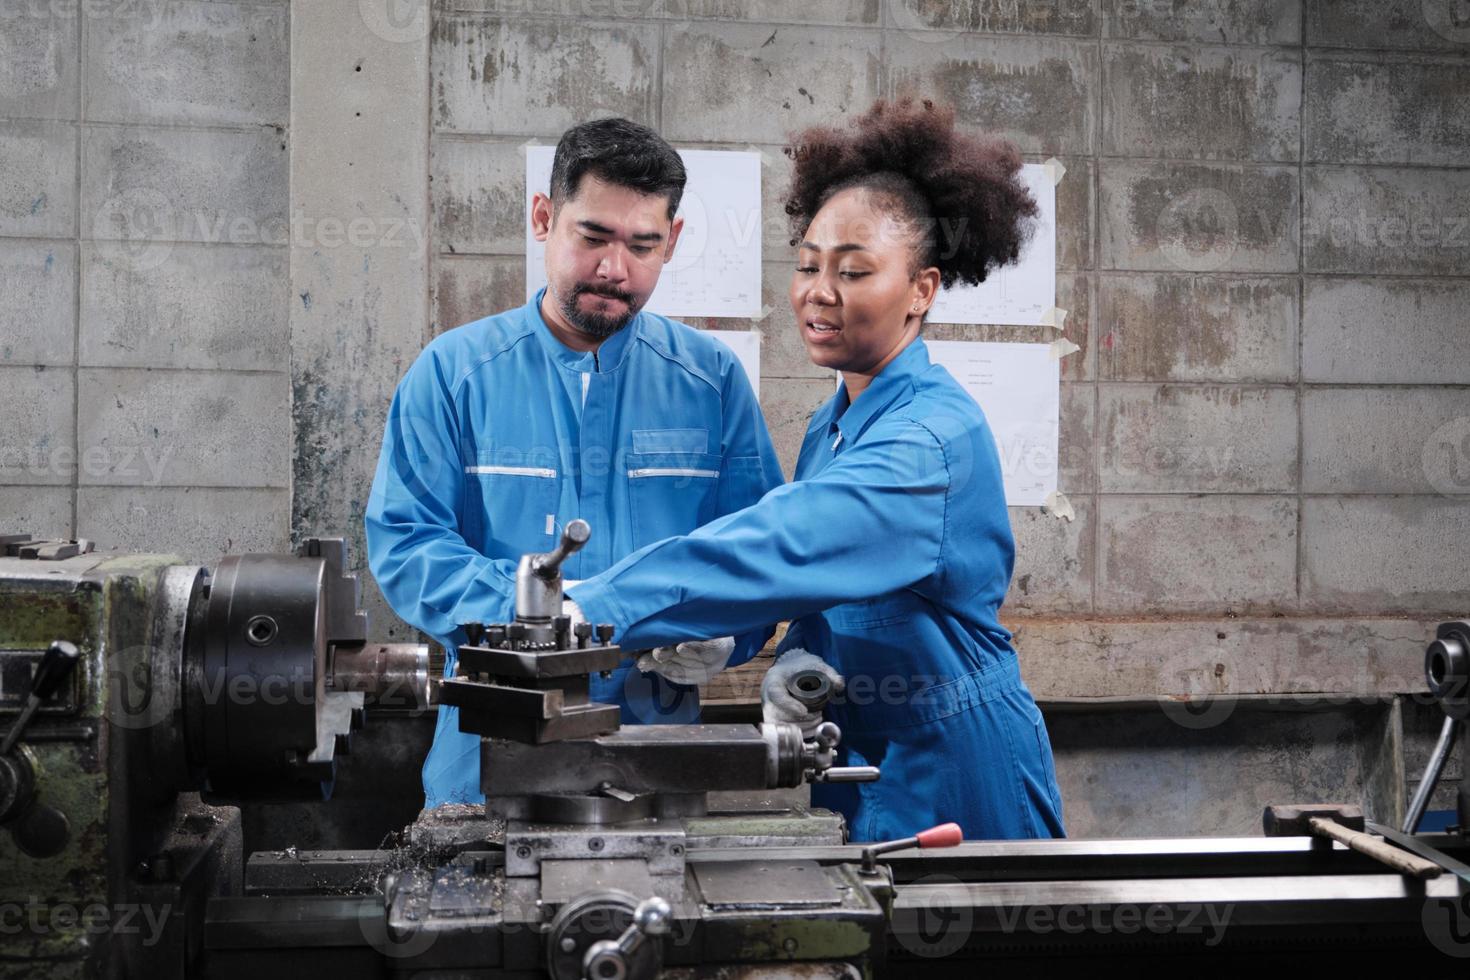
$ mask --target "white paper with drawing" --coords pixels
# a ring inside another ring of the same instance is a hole
[[[992,271],[986,281],[978,286],[959,285],[942,291],[931,309],[929,320],[934,323],[1036,325],[1055,306],[1056,278],[1055,268],[1056,226],[1055,186],[1051,174],[1043,164],[1027,164],[1022,167],[1021,178],[1036,199],[1040,211],[1032,236],[1024,247],[1017,263]],[[941,251],[952,244],[963,229],[941,218],[936,224],[934,234]]]
[[[1004,480],[1006,501],[1009,506],[1041,506],[1057,487],[1059,440],[1059,361],[1052,358],[1050,344],[939,341],[926,341],[933,363],[942,364],[982,407],[997,444]]]
[[[679,150],[689,177],[679,211],[685,223],[672,260],[662,270],[658,285],[645,308],[665,316],[758,318],[761,310],[761,174],[759,154],[753,152]],[[526,151],[526,293],[528,301],[545,283],[544,246],[536,241],[530,230],[531,194],[548,191],[554,154],[554,146],[527,146]]]

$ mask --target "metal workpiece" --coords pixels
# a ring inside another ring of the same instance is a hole
[[[355,692],[363,694],[365,707],[391,708],[422,712],[429,707],[429,661],[427,644],[399,644],[365,643],[360,646],[338,646],[333,648],[331,664],[327,674],[327,688],[329,692]]]
[[[832,683],[827,674],[818,670],[809,669],[796,672],[787,680],[786,687],[789,694],[811,712],[820,713],[832,696]]]

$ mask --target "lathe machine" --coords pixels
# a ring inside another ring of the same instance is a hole
[[[1448,967],[1470,954],[1470,848],[1461,832],[1415,834],[1431,788],[1470,711],[1470,623],[1445,623],[1427,650],[1426,681],[1446,712],[1445,728],[1405,827],[1379,827],[1349,805],[1268,808],[1263,837],[962,843],[953,825],[878,844],[848,844],[841,817],[795,803],[772,805],[761,797],[816,781],[882,779],[880,770],[834,765],[842,734],[833,723],[620,726],[617,708],[590,700],[590,677],[624,661],[610,626],[563,617],[561,563],[592,531],[574,520],[555,551],[521,559],[514,622],[471,624],[438,698],[459,708],[461,729],[480,736],[484,802],[429,809],[382,847],[363,851],[242,851],[240,807],[307,798],[325,808],[353,732],[385,707],[425,709],[430,693],[427,647],[371,643],[341,540],[307,540],[295,555],[233,555],[206,569],[167,557],[97,555],[88,544],[0,536],[0,977],[244,977],[563,978],[826,977],[1034,972],[1038,965],[1185,967]],[[792,693],[818,708],[830,693],[818,674],[794,679]],[[1470,827],[1470,804],[1461,792],[1458,823]]]

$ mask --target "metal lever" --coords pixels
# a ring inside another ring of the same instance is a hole
[[[0,747],[0,755],[9,754],[39,707],[55,693],[79,662],[79,653],[76,646],[66,641],[58,640],[52,643],[43,656],[35,672],[27,701],[18,719],[11,727]]]
[[[845,783],[872,782],[880,779],[881,773],[877,767],[869,766],[835,767],[831,765],[834,749],[840,743],[841,733],[837,725],[828,720],[817,725],[812,737],[816,745],[816,751],[812,754],[808,780],[815,783]]]
[[[38,800],[33,756],[24,748],[15,754],[11,754],[35,713],[43,703],[55,694],[79,663],[79,653],[74,644],[59,640],[53,642],[42,657],[33,677],[29,694],[20,715],[0,744],[0,823],[9,829],[19,849],[34,858],[47,858],[61,852],[69,841],[69,822],[63,812]]]
[[[926,830],[913,837],[872,844],[863,850],[863,871],[871,872],[876,869],[876,855],[911,848],[940,848],[958,846],[963,840],[963,831],[957,823],[950,822]]]
[[[591,536],[590,524],[580,518],[569,522],[564,530],[557,548],[551,552],[536,556],[532,563],[535,574],[544,580],[550,581],[560,575],[560,566],[569,557],[584,546]]]
[[[556,548],[552,552],[522,555],[517,569],[515,610],[517,622],[540,626],[544,624],[547,628],[545,639],[550,641],[553,632],[552,625],[554,618],[563,615],[563,597],[560,570],[565,560],[584,546],[591,536],[591,527],[585,520],[577,519],[568,523]]]
[[[649,937],[664,935],[669,931],[672,909],[668,902],[661,897],[655,896],[644,900],[634,910],[632,922],[617,940],[601,940],[589,948],[583,962],[584,976],[588,980],[628,980],[629,958]]]
[[[1417,832],[1431,796],[1439,780],[1450,751],[1463,723],[1453,717],[1446,715],[1437,743],[1413,797],[1402,829],[1404,833],[1413,834]]]

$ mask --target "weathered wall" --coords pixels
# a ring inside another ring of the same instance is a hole
[[[0,511],[8,528],[96,537],[109,547],[174,550],[199,559],[335,530],[356,539],[387,398],[405,366],[430,335],[522,301],[522,144],[552,142],[570,122],[615,112],[653,125],[681,147],[755,148],[763,153],[766,318],[697,325],[763,331],[763,407],[789,469],[808,416],[832,385],[805,360],[785,298],[789,259],[778,193],[788,171],[780,143],[794,127],[840,121],[882,96],[914,88],[955,102],[964,124],[1004,131],[1033,162],[1056,156],[1068,170],[1058,189],[1058,305],[1071,311],[1063,332],[1082,348],[1063,362],[1061,485],[1077,511],[1071,523],[1034,509],[1011,511],[1020,551],[1008,612],[1032,687],[1045,699],[1327,692],[1368,696],[1417,689],[1423,640],[1437,617],[1466,613],[1470,477],[1470,276],[1470,33],[1447,1],[1218,0],[851,0],[435,0],[432,12],[410,0],[93,0],[0,0],[0,420]],[[935,338],[1051,340],[1056,331],[931,325]],[[379,636],[403,631],[370,595]]]
[[[0,415],[0,511],[6,530],[97,539],[104,548],[171,551],[202,560],[231,551],[284,549],[289,543],[291,454],[288,369],[287,252],[289,9],[286,2],[64,2],[6,0],[0,7]]]
[[[1463,612],[1470,576],[1461,557],[1470,521],[1470,395],[1459,367],[1470,347],[1470,119],[1461,96],[1470,70],[1470,35],[1433,4],[1247,2],[931,3],[924,0],[809,4],[442,0],[432,30],[435,332],[522,301],[522,144],[553,141],[569,122],[614,112],[651,124],[680,146],[761,150],[765,164],[765,292],[770,314],[756,323],[709,320],[698,325],[764,332],[762,404],[789,472],[809,414],[830,392],[830,381],[806,361],[785,300],[790,255],[777,194],[789,171],[780,144],[798,126],[841,121],[880,96],[915,90],[954,102],[964,123],[1005,132],[1033,162],[1056,155],[1068,170],[1058,190],[1058,305],[1071,311],[1063,332],[1082,349],[1064,361],[1060,484],[1077,511],[1071,523],[1034,509],[1012,509],[1019,555],[1008,610],[1033,688],[1046,699],[1221,695],[1329,692],[1360,697],[1363,711],[1380,695],[1420,688],[1423,644],[1436,617]],[[1186,744],[1212,725],[1209,713],[1152,729],[1145,712],[1104,722],[1146,744],[1170,729]],[[931,325],[936,338],[1052,340],[1055,331]],[[1073,778],[1097,771],[1084,726],[1061,721]],[[1420,760],[1424,712],[1408,711],[1411,763]],[[1323,725],[1349,731],[1356,709],[1338,700]],[[1331,781],[1338,762],[1306,759],[1297,770]],[[1157,757],[1147,764],[1182,779],[1195,764]]]

